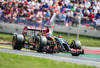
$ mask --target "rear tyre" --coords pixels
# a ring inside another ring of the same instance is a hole
[[[13,34],[12,45],[13,49],[20,50],[21,50],[24,44],[24,36],[20,34],[15,34],[14,36]]]
[[[73,40],[73,41],[70,46],[70,48],[77,49],[81,49],[81,42],[78,40]],[[79,53],[71,53],[73,57],[74,56],[79,56],[81,54]]]
[[[40,38],[37,38],[36,43],[36,48],[37,52],[43,52],[43,48],[47,45],[47,38],[44,36],[40,36]]]

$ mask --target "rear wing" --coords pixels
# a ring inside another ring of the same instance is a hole
[[[22,31],[23,35],[27,35],[28,30],[33,31],[42,31],[43,29],[39,27],[37,27],[25,26],[23,29],[23,33]]]
[[[42,31],[46,30],[47,27],[50,28],[54,28],[54,26],[51,27],[50,25],[50,27],[46,26],[45,25],[46,28],[34,27],[29,26],[25,26],[23,29],[22,35],[23,34],[25,37],[27,34],[28,30],[33,31],[34,31],[34,35],[35,33],[35,31]]]
[[[27,30],[37,31],[41,31],[42,29],[42,28],[37,27],[25,26],[24,29]]]

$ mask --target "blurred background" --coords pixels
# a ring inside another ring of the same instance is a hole
[[[83,46],[87,46],[100,47],[99,44],[100,44],[99,40],[100,40],[100,6],[100,1],[98,0],[0,0],[0,33],[1,35],[0,39],[2,36],[6,37],[3,33],[13,34],[14,32],[21,33],[22,33],[22,29],[27,25],[27,26],[40,27],[44,27],[45,25],[50,26],[54,26],[54,31],[53,35],[57,37],[58,35],[62,35],[63,38],[70,43],[73,39],[77,40],[76,39],[81,41]],[[33,33],[34,32],[29,32],[28,35],[32,35]],[[11,41],[10,39],[9,43]]]

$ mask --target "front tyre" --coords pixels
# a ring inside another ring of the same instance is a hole
[[[81,49],[81,42],[78,40],[73,40],[73,41],[70,46],[70,48],[79,49]]]
[[[70,46],[70,48],[77,49],[79,49],[80,51],[81,47],[81,42],[78,40],[73,40],[73,41]],[[75,52],[77,53],[73,52],[72,53],[71,52],[72,56],[79,56],[81,54],[79,53]]]
[[[71,53],[73,57],[74,56],[79,56],[81,54],[77,53]]]
[[[14,36],[13,34],[12,43],[12,48],[17,50],[21,50],[24,44],[24,36],[20,34],[15,34]]]

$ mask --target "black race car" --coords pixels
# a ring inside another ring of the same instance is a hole
[[[69,52],[74,56],[79,56],[80,54],[84,54],[84,50],[81,48],[81,44],[79,40],[73,40],[73,42],[69,45],[65,40],[60,37],[62,36],[57,37],[59,38],[52,36],[52,28],[47,26],[45,28],[33,27],[25,26],[24,30],[23,28],[23,33],[21,34],[14,33],[13,36],[12,41],[12,45],[13,49],[20,50],[23,48],[34,50],[36,50],[38,52],[54,53],[65,52]],[[27,35],[28,30],[33,31],[34,32],[32,36],[27,39],[26,37]]]

